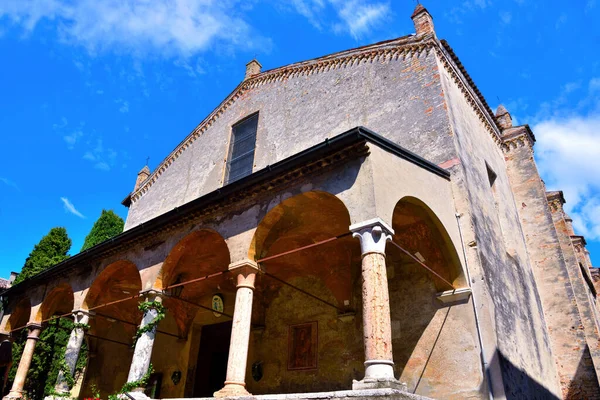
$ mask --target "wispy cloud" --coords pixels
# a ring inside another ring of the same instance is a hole
[[[60,197],[61,201],[63,202],[63,206],[66,212],[70,213],[81,218],[87,218],[82,214],[81,214],[69,200],[69,199],[65,197]]]
[[[20,189],[16,183],[8,179],[9,178],[0,177],[0,182],[17,190],[18,191],[20,191]]]
[[[95,168],[102,171],[108,171],[115,165],[118,154],[116,151],[111,148],[104,148],[102,139],[97,139],[94,147],[84,153],[83,159],[87,160],[93,163],[94,167]]]
[[[600,241],[600,181],[597,177],[600,170],[600,100],[597,95],[597,78],[593,78],[587,85],[575,83],[564,85],[558,99],[542,106],[543,112],[538,114],[533,129],[537,139],[536,148],[536,158],[542,176],[551,190],[564,190],[566,202],[565,207],[567,212],[573,219],[575,229],[578,234],[585,235],[588,240]],[[576,102],[570,101],[569,94],[580,100]]]
[[[116,99],[115,102],[119,107],[119,112],[124,113],[125,113],[129,112],[129,102],[120,98],[118,99]]]
[[[346,0],[292,0],[291,4],[294,10],[308,19],[311,24],[318,29],[329,27],[336,33],[340,34],[347,33],[356,39],[361,38],[370,31],[379,27],[390,15],[390,2],[372,1]],[[329,13],[332,9],[338,18],[331,23]]]
[[[82,130],[78,129],[77,129],[68,134],[64,136],[63,135],[63,139],[67,144],[68,149],[70,150],[74,149],[75,145],[83,135],[83,134]]]
[[[506,12],[500,12],[499,15],[502,22],[507,25],[511,23],[512,19],[512,15],[510,12]]]
[[[187,57],[206,50],[215,44],[230,45],[242,44],[247,49],[268,46],[270,42],[253,29],[240,13],[240,2],[233,0],[228,1],[214,0],[195,1],[191,0],[155,0],[151,1],[91,0],[72,1],[68,0],[7,0],[0,3],[0,17],[4,16],[20,26],[27,32],[32,32],[41,21],[50,22],[61,40],[67,43],[84,47],[92,54],[104,51],[118,51],[139,56],[149,53],[169,57]]]

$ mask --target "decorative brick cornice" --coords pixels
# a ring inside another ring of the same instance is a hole
[[[571,235],[570,237],[573,245],[575,249],[578,253],[585,253],[587,244],[585,239],[584,236],[575,235]]]
[[[561,211],[563,210],[563,204],[566,202],[562,191],[548,191],[547,193],[546,191],[546,196],[547,200],[552,212]]]
[[[383,63],[420,55],[424,53],[428,55],[432,48],[440,60],[482,121],[497,144],[501,146],[500,131],[496,123],[492,112],[485,100],[450,47],[444,42],[440,42],[432,35],[424,35],[420,37],[411,35],[396,39],[336,53],[312,60],[296,63],[260,73],[242,82],[226,97],[224,101],[207,116],[156,168],[148,178],[140,184],[138,188],[128,196],[124,203],[135,202],[141,198],[157,180],[198,137],[203,134],[239,99],[249,91],[264,85],[285,81],[295,77],[308,76],[333,70],[352,67],[360,64],[378,62]]]
[[[472,108],[486,128],[494,141],[500,147],[502,143],[501,132],[494,115],[492,111],[465,69],[460,61],[446,41],[442,40],[441,42],[436,42],[435,51],[444,67],[450,74],[453,80],[458,86]]]
[[[532,151],[533,151],[533,146],[535,142],[535,137],[533,133],[528,125],[523,125],[521,126],[513,127],[503,130],[502,135],[502,148],[505,153],[507,153],[515,149],[525,147]]]

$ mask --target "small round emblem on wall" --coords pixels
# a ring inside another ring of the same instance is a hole
[[[213,313],[216,317],[220,317],[221,316],[224,309],[224,303],[223,298],[221,294],[215,294],[212,298],[212,305]]]

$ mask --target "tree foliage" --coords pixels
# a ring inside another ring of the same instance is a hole
[[[53,393],[70,334],[75,324],[71,320],[64,318],[49,321],[40,334],[40,340],[37,342],[32,361],[27,376],[24,389],[27,393],[27,398],[34,400],[40,400]],[[11,388],[27,337],[27,329],[23,329],[13,344],[12,354],[13,358],[13,364],[8,377],[7,387]],[[87,363],[87,345],[84,340],[76,366],[76,371],[82,371]]]
[[[41,272],[46,269],[55,265],[63,261],[69,257],[68,252],[70,249],[72,242],[67,233],[65,227],[56,227],[51,229],[47,235],[42,238],[38,244],[36,244],[26,260],[21,272],[15,280],[14,284],[17,284]]]
[[[103,209],[100,216],[94,224],[90,232],[86,237],[81,251],[86,250],[115,236],[123,232],[124,224],[124,220],[111,210],[107,211]]]

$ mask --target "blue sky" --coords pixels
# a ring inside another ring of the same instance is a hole
[[[0,276],[7,276],[11,270],[19,271],[32,247],[53,226],[65,226],[74,243],[70,254],[75,254],[103,208],[113,209],[125,219],[127,210],[119,203],[133,188],[137,172],[145,165],[147,156],[152,170],[242,79],[246,63],[256,56],[266,69],[414,32],[411,16],[415,1],[295,0],[288,1],[180,0],[124,1],[4,0],[0,5],[0,157],[4,161],[0,173]],[[585,235],[596,266],[600,264],[600,113],[600,5],[597,0],[552,1],[498,0],[433,1],[423,2],[433,16],[438,37],[447,39],[492,107],[504,103],[518,123],[530,123],[537,138],[536,157],[549,189],[563,189],[579,233]]]

